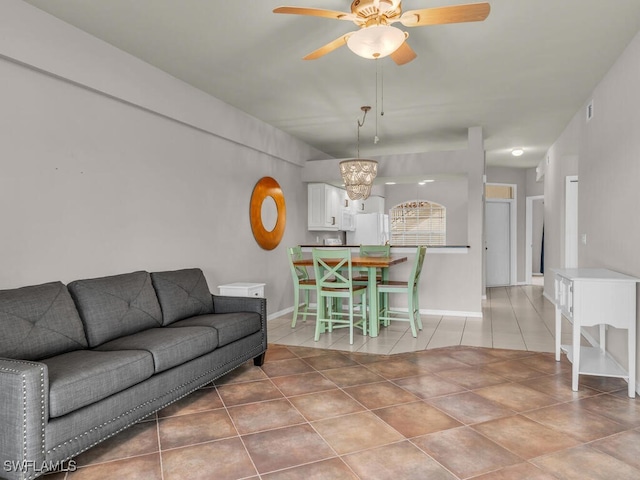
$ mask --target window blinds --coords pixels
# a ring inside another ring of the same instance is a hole
[[[446,208],[439,204],[427,201],[411,201],[396,206],[392,208],[390,213],[391,241],[392,245],[446,245]]]

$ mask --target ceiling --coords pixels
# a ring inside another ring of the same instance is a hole
[[[401,67],[388,58],[368,61],[355,55],[345,46],[317,60],[303,61],[305,55],[357,27],[350,22],[314,17],[272,14],[274,7],[288,5],[350,11],[350,0],[263,0],[247,2],[210,0],[24,0],[33,5],[302,140],[338,159],[356,155],[357,120],[362,120],[361,105],[373,106],[360,133],[360,155],[367,156],[465,148],[469,126],[483,126],[488,166],[535,167],[554,142],[640,28],[640,0],[490,0],[491,12],[484,22],[405,28],[417,59]],[[471,0],[403,0],[403,11],[475,2]],[[526,153],[517,159],[509,154],[514,147],[523,147]],[[377,127],[378,143],[373,143]]]

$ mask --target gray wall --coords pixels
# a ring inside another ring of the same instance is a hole
[[[240,281],[265,282],[269,314],[292,306],[292,288],[285,246],[312,241],[307,231],[307,191],[300,174],[305,159],[327,157],[305,144],[20,1],[4,0],[0,6],[0,86],[2,146],[0,189],[2,217],[0,289],[58,280],[71,280],[144,269],[149,271],[197,266],[203,269],[214,294],[219,284]],[[263,176],[273,176],[283,188],[287,209],[287,226],[282,244],[272,251],[262,250],[253,239],[249,222],[249,202],[254,184]]]
[[[577,112],[565,131],[548,152],[549,163],[542,162],[545,171],[545,269],[563,266],[564,176],[575,174],[579,175],[578,233],[587,235],[587,245],[579,244],[578,261],[580,267],[604,267],[640,278],[640,256],[637,251],[640,240],[640,222],[638,214],[640,203],[640,135],[640,90],[640,35],[638,33],[585,103],[584,108]],[[626,332],[609,328],[607,348],[622,365],[626,365],[627,358]],[[547,273],[545,277],[545,295],[553,297],[553,277]],[[594,107],[594,117],[587,123],[584,109],[592,98]]]
[[[448,245],[468,245],[467,221],[468,199],[468,188],[466,176],[460,179],[450,180],[442,180],[422,185],[416,183],[389,185],[385,186],[385,207],[387,211],[397,205],[412,200],[426,200],[442,204],[446,209],[446,232]]]

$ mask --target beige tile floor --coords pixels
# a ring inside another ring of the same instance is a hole
[[[277,480],[318,479],[410,480],[501,479],[640,479],[640,401],[626,397],[626,383],[621,379],[581,376],[579,392],[570,390],[570,365],[565,358],[556,363],[553,353],[533,351],[536,344],[549,351],[541,332],[548,329],[549,309],[530,287],[490,290],[484,317],[490,320],[487,331],[493,347],[463,345],[471,320],[456,319],[458,327],[441,330],[440,338],[459,338],[456,345],[439,348],[432,344],[445,318],[433,321],[422,349],[393,355],[271,343],[262,369],[250,362],[76,458],[77,472],[51,474],[46,480],[121,479],[226,479]],[[404,337],[396,335],[376,346],[392,351]],[[545,327],[535,325],[533,311]],[[494,343],[503,341],[511,346],[498,348]]]
[[[413,338],[407,322],[393,322],[389,327],[381,329],[380,335],[375,338],[364,336],[357,328],[354,334],[354,344],[350,346],[347,328],[320,335],[318,342],[314,341],[315,327],[314,318],[310,316],[306,323],[298,320],[295,328],[291,328],[292,314],[269,321],[269,339],[272,343],[332,349],[366,353],[392,354],[459,345],[547,352],[554,352],[554,306],[542,296],[542,287],[538,285],[487,288],[487,299],[483,301],[483,318],[422,315],[423,330],[419,332],[417,338]],[[570,334],[565,341],[569,344]]]

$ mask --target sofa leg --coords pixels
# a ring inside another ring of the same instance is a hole
[[[262,354],[258,356],[253,359],[255,367],[256,366],[262,366],[264,363],[266,352],[263,352]]]

